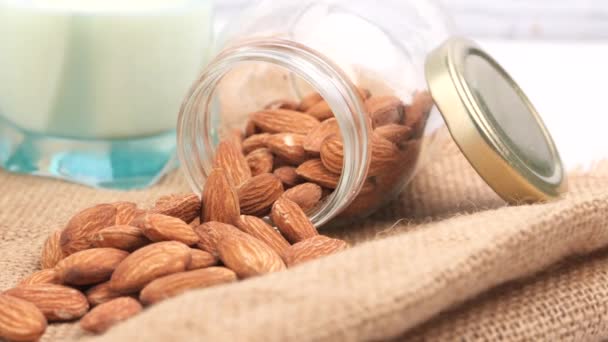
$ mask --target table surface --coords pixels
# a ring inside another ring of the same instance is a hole
[[[603,107],[604,99],[608,98],[606,83],[608,79],[608,42],[515,41],[478,39],[479,44],[496,59],[510,73],[534,104],[551,132],[560,152],[565,165],[569,169],[591,167],[595,161],[608,158],[608,111]]]

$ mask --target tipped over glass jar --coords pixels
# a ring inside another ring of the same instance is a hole
[[[250,168],[230,181],[237,190],[248,178],[271,173],[280,179],[284,191],[306,182],[315,195],[301,203],[314,225],[355,220],[366,216],[396,197],[415,174],[422,161],[433,152],[434,133],[445,124],[435,106],[443,111],[452,104],[449,93],[438,102],[436,91],[427,86],[429,78],[445,80],[429,70],[429,63],[441,68],[439,52],[435,52],[434,63],[427,59],[438,49],[449,55],[452,47],[437,48],[449,35],[449,20],[435,2],[414,0],[384,1],[379,5],[365,0],[348,1],[344,0],[265,1],[258,3],[227,27],[218,44],[218,53],[194,85],[183,104],[178,122],[178,153],[185,173],[194,191],[200,194],[207,177],[215,167],[223,167],[227,173],[240,173],[230,164],[223,163],[217,150],[236,149],[244,154],[239,162],[249,164]],[[542,123],[521,93],[512,91],[523,102],[540,128],[533,133],[547,142],[544,157],[559,157]],[[481,142],[465,133],[467,143],[457,142],[464,151]],[[469,161],[479,170],[487,156],[482,153]],[[495,188],[512,184],[481,175]],[[547,173],[558,173],[561,181],[561,164],[555,163]],[[518,89],[506,74],[500,74],[514,90]],[[497,162],[496,170],[514,164]],[[451,132],[455,121],[445,119]],[[263,208],[254,214],[263,215],[270,208]],[[500,110],[495,110],[496,121],[500,121]],[[527,199],[515,193],[513,199]],[[514,195],[505,190],[504,197]]]

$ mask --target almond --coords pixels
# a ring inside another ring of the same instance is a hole
[[[282,183],[285,189],[292,187],[303,182],[305,180],[296,173],[296,168],[291,166],[283,166],[275,169],[273,173]]]
[[[242,151],[242,143],[244,138],[244,134],[243,133],[240,129],[234,128],[235,129],[230,129],[227,133],[227,135],[224,140],[227,140],[232,142],[237,147],[239,151]]]
[[[303,183],[292,188],[284,192],[283,197],[287,198],[297,204],[302,210],[306,212],[314,207],[318,204],[321,199],[322,193],[322,189],[319,185],[312,183]]]
[[[93,247],[101,247],[114,248],[129,251],[135,250],[152,242],[145,236],[140,228],[127,225],[117,225],[115,226],[105,228],[96,233],[91,239]]]
[[[200,221],[200,217],[198,217],[193,220],[193,221],[189,223],[190,226],[194,228],[200,225],[201,224]]]
[[[399,124],[403,122],[405,107],[399,98],[392,96],[374,96],[365,101],[366,108],[372,120],[372,125],[374,128],[390,124]]]
[[[309,154],[316,155],[320,153],[321,144],[328,136],[333,135],[340,135],[340,130],[336,118],[332,118],[322,122],[319,126],[312,130],[306,137],[303,143],[303,147]]]
[[[197,245],[198,248],[204,251],[208,252],[214,256],[218,256],[217,243],[222,232],[237,229],[232,225],[214,221],[210,221],[205,223],[204,223],[194,229],[200,239]]]
[[[231,141],[221,141],[215,151],[214,163],[213,164],[214,168],[219,168],[223,169],[230,184],[234,187],[238,187],[250,178],[251,178],[251,172],[241,148]]]
[[[393,143],[398,145],[408,140],[412,135],[412,129],[407,126],[396,124],[387,124],[389,125],[382,126],[375,129],[374,132],[379,136]]]
[[[320,159],[312,159],[303,163],[296,169],[296,173],[303,178],[311,182],[316,183],[324,187],[332,189],[336,188],[341,176],[338,174],[333,173],[326,168],[325,167]]]
[[[215,168],[209,175],[206,181],[202,196],[202,208],[201,219],[203,222],[214,221],[222,222],[230,224],[234,222],[240,213],[239,200],[237,194],[230,184],[223,170]]]
[[[397,146],[391,142],[381,137],[375,133],[373,133],[371,138],[372,148],[372,155],[368,172],[368,176],[374,176],[379,175],[395,167],[399,164],[399,158],[400,152]]]
[[[22,285],[43,284],[61,284],[61,282],[58,278],[55,269],[49,268],[51,269],[45,269],[35,272],[23,279],[19,282],[18,286]]]
[[[236,281],[237,279],[235,272],[225,267],[211,267],[207,268],[177,273],[162,277],[155,280],[149,284],[141,291],[140,298],[142,303],[148,305],[157,303],[165,299],[173,297],[192,289],[205,288]]]
[[[328,170],[334,173],[340,173],[342,172],[344,156],[343,145],[342,139],[339,136],[333,135],[326,138],[323,142],[321,146],[320,157],[323,164]]]
[[[41,256],[41,268],[45,269],[52,268],[64,257],[64,253],[61,248],[60,241],[62,232],[59,230],[57,230],[48,237],[43,246]]]
[[[413,133],[412,135],[417,138],[421,137],[429,114],[434,104],[431,94],[425,91],[415,93],[411,104],[405,108],[405,117],[404,124],[412,128]]]
[[[271,248],[263,242],[237,229],[226,231],[221,235],[217,245],[219,256],[223,263],[237,274],[239,278],[246,278],[282,270],[285,269],[285,265],[280,256]]]
[[[239,200],[239,204],[242,214],[262,216],[267,214],[275,200],[279,198],[283,192],[283,187],[281,182],[277,177],[270,173],[265,173],[252,178],[238,189],[237,193]]]
[[[60,261],[56,266],[57,277],[63,284],[78,285],[89,285],[99,283],[108,280],[117,266],[128,256],[128,252],[112,248],[94,248],[75,253]]]
[[[159,277],[170,274],[184,271],[191,260],[190,248],[182,243],[174,241],[166,241],[152,244],[144,247],[134,252],[122,261],[118,266],[112,275],[110,283],[111,290],[122,293],[133,293],[143,288],[146,284]]]
[[[187,270],[192,270],[204,268],[217,265],[219,260],[215,256],[208,252],[198,249],[191,249],[191,262],[187,265]]]
[[[308,95],[301,99],[301,101],[298,107],[299,110],[305,112],[313,106],[319,102],[323,100],[323,98],[319,93],[315,92]]]
[[[274,158],[271,152],[266,148],[260,148],[249,153],[246,157],[247,162],[250,168],[251,172],[254,177],[264,173],[268,173],[272,172],[273,166]]]
[[[342,251],[348,248],[348,244],[344,240],[333,239],[322,235],[318,235],[294,244],[286,251],[285,260],[288,267],[291,267],[298,264],[332,254]]]
[[[288,133],[270,135],[266,142],[268,147],[273,153],[287,162],[292,165],[299,165],[307,159],[307,154],[303,147],[305,137],[304,135]]]
[[[12,341],[37,341],[43,334],[47,327],[47,323],[46,319],[40,310],[33,304],[27,301],[5,294],[0,293],[0,339],[6,339]]]
[[[283,109],[279,109],[275,110],[267,110],[251,114],[251,119],[255,124],[259,128],[263,131],[269,133],[287,133],[306,134],[320,124],[319,120],[307,114]]]
[[[110,281],[108,281],[97,285],[91,288],[86,291],[86,295],[87,299],[91,306],[95,306],[109,301],[122,296],[120,293],[115,291],[110,288]]]
[[[189,223],[199,216],[201,208],[201,202],[199,198],[196,194],[176,194],[172,195],[161,196],[156,202],[155,206],[149,211],[152,213],[161,214],[178,218],[184,222]]]
[[[245,136],[248,137],[252,136],[252,135],[260,133],[260,130],[256,127],[254,122],[250,120],[248,120],[245,127]]]
[[[329,105],[326,101],[322,100],[311,107],[306,111],[306,113],[318,119],[318,120],[323,121],[333,117],[334,115]]]
[[[318,232],[302,209],[294,202],[284,197],[281,197],[276,201],[272,207],[271,216],[272,220],[279,230],[288,241],[292,243],[296,243],[305,239],[318,235]]]
[[[5,291],[5,294],[25,300],[35,305],[44,315],[48,321],[67,321],[82,317],[89,310],[89,305],[85,296],[78,290],[65,286],[53,284],[37,284],[33,285],[23,285]]]
[[[277,109],[283,109],[294,110],[294,111],[298,110],[299,104],[296,102],[291,100],[285,99],[280,99],[271,102],[267,104],[264,108],[264,109],[268,109],[272,110]]]
[[[115,225],[117,209],[111,204],[100,204],[93,207],[83,210],[70,219],[66,227],[61,234],[60,241],[61,248],[65,254],[70,254],[92,247],[90,239],[95,233],[104,228]]]
[[[111,204],[117,209],[116,214],[115,225],[125,225],[130,223],[132,219],[136,217],[139,213],[138,209],[136,204],[132,202],[116,202]]]
[[[290,246],[289,242],[276,230],[268,224],[262,219],[258,217],[245,215],[241,215],[236,223],[237,227],[244,232],[265,243],[281,256],[283,256],[284,250]]]
[[[149,213],[151,214],[146,214],[136,223],[146,237],[152,241],[156,242],[163,241],[178,241],[190,246],[195,244],[198,242],[199,238],[190,225],[178,218],[159,214]]]
[[[255,134],[250,136],[246,139],[243,142],[243,153],[248,154],[254,151],[255,150],[266,147],[266,142],[267,138],[271,135],[268,133],[263,133],[259,134]]]
[[[138,301],[130,297],[120,297],[111,300],[105,303],[101,304],[94,308],[80,320],[79,324],[83,330],[98,334],[102,333],[114,325],[127,319],[137,314],[142,311],[142,306]]]

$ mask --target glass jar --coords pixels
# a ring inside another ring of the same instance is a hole
[[[212,169],[215,149],[219,142],[232,136],[235,129],[252,133],[250,114],[263,109],[278,117],[292,112],[272,109],[278,107],[296,109],[298,101],[301,110],[307,109],[302,101],[324,101],[331,110],[330,115],[316,116],[321,126],[334,118],[339,130],[325,139],[324,143],[333,138],[337,148],[335,155],[307,148],[306,165],[300,162],[291,163],[305,180],[322,185],[328,195],[307,214],[316,226],[326,224],[330,219],[351,220],[364,217],[397,196],[414,175],[420,161],[432,151],[432,135],[443,123],[440,116],[432,110],[433,105],[425,81],[424,67],[426,55],[448,37],[448,19],[437,4],[431,1],[407,0],[384,1],[380,5],[364,0],[267,1],[260,2],[228,26],[218,41],[218,53],[192,88],[182,107],[178,123],[178,155],[193,191],[200,194],[206,178]],[[306,170],[313,173],[318,167],[334,175],[333,181],[315,179],[314,175],[304,175]],[[304,135],[315,134],[316,123],[312,133],[305,128],[292,131]],[[259,128],[260,133],[279,133],[273,128]],[[275,169],[286,163],[277,163],[275,154]]]

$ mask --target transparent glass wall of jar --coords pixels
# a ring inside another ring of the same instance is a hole
[[[282,131],[261,121],[271,118],[283,118],[293,112],[284,110],[302,111],[316,119],[317,123],[301,120],[299,127],[288,129],[290,144],[304,147],[305,157],[288,161],[267,140],[257,147],[269,148],[274,157],[273,171],[285,165],[295,168],[301,182],[313,182],[323,187],[323,200],[307,211],[314,224],[321,225],[332,219],[351,220],[364,217],[395,197],[412,178],[421,159],[429,154],[433,132],[443,124],[439,115],[432,110],[432,100],[426,89],[424,66],[426,55],[448,36],[448,19],[435,2],[427,1],[384,1],[380,3],[365,1],[310,1],[262,1],[232,21],[218,40],[215,58],[192,88],[182,107],[178,124],[178,151],[185,171],[194,191],[201,192],[205,179],[214,166],[214,149],[220,141],[233,138],[235,130],[243,132],[246,155],[253,135],[275,136]],[[308,104],[316,93],[320,95],[316,100],[317,111]],[[327,116],[318,110],[325,106],[331,110]],[[314,147],[306,146],[317,139]],[[285,190],[293,185],[284,183]]]

